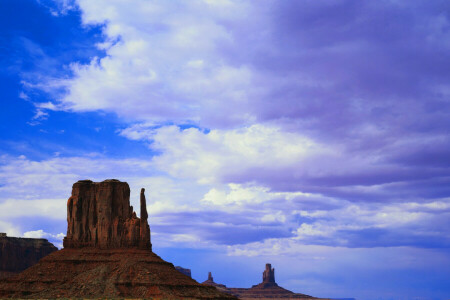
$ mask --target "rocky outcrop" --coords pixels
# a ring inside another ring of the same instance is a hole
[[[175,266],[175,269],[185,275],[190,277],[191,278],[192,278],[191,271],[191,269],[184,268],[179,266]]]
[[[172,264],[163,260],[151,251],[150,234],[144,189],[142,189],[140,198],[141,218],[137,218],[129,202],[130,189],[127,183],[114,180],[107,180],[102,182],[80,181],[73,185],[72,195],[67,202],[68,229],[64,244],[65,248],[49,255],[30,268],[15,276],[0,281],[0,297],[45,299],[62,298],[138,298],[163,299],[238,299],[232,295],[220,292],[214,287],[202,285],[189,277],[176,270]]]
[[[67,235],[63,240],[64,248],[73,248],[94,247],[102,249],[127,248],[131,248],[136,247],[146,249],[151,249],[150,236],[150,230],[147,219],[148,219],[144,189],[141,190],[141,218],[137,217],[129,203],[130,195],[130,189],[127,183],[112,179],[97,183],[87,180],[78,181],[73,185],[72,194],[67,203],[67,222],[68,220]]]
[[[7,237],[6,234],[0,234],[0,278],[5,278],[22,271],[35,264],[42,258],[58,250],[56,247],[45,239],[22,238],[12,237]]]
[[[266,264],[266,267],[263,273],[263,279],[262,283],[259,284],[252,287],[261,287],[261,288],[278,286],[278,285],[275,281],[275,269],[273,268],[271,268],[271,264]]]
[[[211,272],[208,273],[208,279],[201,284],[206,285],[213,286],[220,291],[227,293],[232,294],[231,292],[225,285],[214,282],[214,280]]]
[[[271,264],[266,264],[266,268],[263,274],[263,280],[259,285],[255,285],[251,288],[228,288],[222,284],[215,283],[210,271],[208,275],[208,280],[202,283],[202,284],[216,287],[220,291],[228,293],[237,297],[242,300],[281,299],[312,299],[318,300],[320,299],[311,296],[299,293],[295,293],[279,286],[275,281],[275,269],[271,268]]]

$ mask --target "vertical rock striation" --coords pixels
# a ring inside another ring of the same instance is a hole
[[[87,180],[82,180],[75,183],[72,189],[72,194],[67,203],[67,219],[68,223],[67,234],[63,242],[65,248],[73,248],[94,247],[102,249],[127,248],[132,248],[136,247],[146,249],[151,249],[150,234],[144,189],[141,192],[141,219],[138,219],[129,201],[130,195],[130,189],[128,183],[112,179],[97,183]]]

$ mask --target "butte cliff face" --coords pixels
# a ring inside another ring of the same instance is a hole
[[[102,249],[127,248],[137,247],[147,249],[151,249],[150,237],[150,230],[147,219],[148,219],[144,189],[141,190],[141,218],[137,218],[130,203],[130,189],[127,183],[116,180],[108,180],[98,183],[93,182],[89,180],[79,181],[73,185],[72,196],[68,199],[67,208],[67,219],[68,223],[67,234],[63,242],[65,248],[73,248],[94,247]]]
[[[12,237],[7,237],[6,234],[0,234],[0,278],[4,278],[20,272],[37,263],[42,258],[58,250],[56,247],[45,239],[22,238]]]
[[[176,270],[172,264],[163,260],[151,250],[150,234],[144,189],[142,189],[140,198],[141,218],[137,218],[129,202],[130,190],[127,183],[114,180],[108,180],[98,183],[85,180],[74,183],[72,193],[67,203],[68,230],[64,243],[64,249],[53,253],[42,259],[35,265],[15,276],[0,281],[0,298],[35,298],[44,299],[63,298],[140,298],[163,299],[238,299],[233,296],[219,291],[215,287],[201,285],[189,277]]]

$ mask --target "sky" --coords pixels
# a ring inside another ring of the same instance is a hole
[[[205,281],[210,270],[216,282],[232,287],[249,287],[260,282],[266,262],[275,267],[277,283],[287,289],[319,297],[349,297],[372,300],[442,300],[450,298],[450,3],[446,1],[390,0],[370,1],[348,0],[297,0],[275,1],[218,0],[164,1],[136,0],[0,0],[0,231],[12,236],[43,237],[60,247],[66,231],[66,203],[73,183],[83,178],[98,181],[113,178],[130,183],[132,205],[137,208],[140,188],[145,187],[154,252],[164,259],[191,270],[195,280]]]

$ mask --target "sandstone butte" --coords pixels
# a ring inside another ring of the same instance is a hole
[[[321,300],[329,300],[324,298],[317,298],[307,295],[299,293],[295,293],[279,286],[275,281],[275,269],[271,267],[271,264],[266,264],[266,268],[263,273],[263,280],[260,284],[252,286],[252,288],[229,288],[222,284],[214,282],[211,272],[209,272],[207,280],[202,283],[202,284],[216,287],[220,291],[228,293],[238,297],[239,299],[246,300],[258,300],[269,299],[273,300],[278,299],[288,299]]]
[[[20,272],[37,263],[41,258],[46,256],[49,254],[58,250],[56,247],[45,239],[23,238],[11,237],[7,237],[6,233],[0,233],[0,279],[8,277]]]
[[[169,299],[236,299],[235,296],[221,292],[212,286],[201,285],[189,277],[176,270],[172,264],[163,260],[152,251],[144,191],[141,189],[140,200],[141,218],[137,217],[129,203],[130,191],[128,183],[115,180],[106,180],[100,183],[84,180],[73,184],[72,195],[67,202],[67,219],[68,223],[67,234],[63,241],[64,249],[54,252],[43,258],[36,264],[19,274],[0,281],[0,298],[37,298],[41,299],[64,298],[134,298]]]

